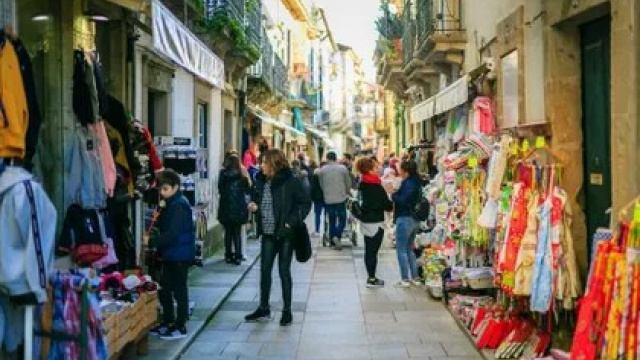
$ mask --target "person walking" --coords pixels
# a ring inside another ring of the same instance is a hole
[[[358,187],[359,197],[361,200],[360,228],[365,240],[365,264],[368,274],[367,287],[384,287],[384,281],[376,277],[376,272],[378,260],[378,253],[384,238],[384,223],[386,211],[391,211],[393,205],[388,195],[382,185],[382,181],[378,174],[378,165],[376,161],[370,157],[366,157],[359,160],[356,164],[356,169],[361,175],[361,180]]]
[[[313,203],[314,217],[314,231],[313,235],[317,238],[320,234],[320,227],[322,222],[322,218],[324,207],[324,198],[321,186],[319,181],[318,170],[323,167],[326,163],[322,162],[319,167],[315,169],[311,179],[310,185],[311,191],[311,199]]]
[[[224,241],[225,245],[225,261],[230,264],[240,265],[243,259],[242,242],[242,226],[247,223],[249,218],[248,203],[248,198],[250,195],[251,182],[247,171],[240,163],[240,158],[235,154],[230,154],[225,160],[219,176],[218,189],[220,196],[218,212],[218,219],[225,229]]]
[[[418,224],[414,218],[412,212],[420,196],[420,180],[417,171],[417,166],[415,162],[406,160],[401,163],[400,168],[400,175],[402,179],[400,187],[396,192],[391,184],[386,186],[387,192],[392,194],[392,199],[394,206],[394,218],[396,225],[396,249],[400,271],[401,279],[396,285],[400,287],[408,287],[413,283],[415,286],[420,284],[415,255],[412,248]]]
[[[329,218],[329,234],[333,244],[337,250],[341,250],[342,246],[341,241],[343,232],[346,226],[347,219],[346,202],[349,197],[352,186],[352,178],[346,166],[337,162],[337,156],[335,152],[329,152],[327,155],[327,164],[317,172],[320,186],[322,190],[326,212]]]
[[[271,318],[270,297],[272,281],[272,271],[276,256],[278,257],[278,265],[281,282],[284,305],[280,325],[287,326],[291,324],[293,320],[291,308],[292,296],[292,285],[291,266],[294,249],[294,234],[296,229],[301,226],[306,228],[304,221],[310,210],[311,204],[310,198],[304,190],[301,181],[294,176],[284,153],[278,149],[269,149],[264,153],[261,173],[258,174],[251,201],[247,208],[257,214],[258,224],[258,233],[262,236],[261,245],[260,305],[255,311],[245,317],[245,321],[252,322]]]

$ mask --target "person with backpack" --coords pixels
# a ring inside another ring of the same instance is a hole
[[[240,159],[237,155],[233,154],[226,157],[219,177],[218,188],[220,196],[219,204],[218,219],[223,226],[225,231],[224,239],[225,249],[225,261],[229,264],[240,265],[243,257],[242,252],[242,226],[249,221],[249,212],[247,208],[248,203],[247,199],[251,196],[251,182],[248,173],[240,163]]]
[[[387,193],[390,193],[394,206],[394,218],[396,225],[396,250],[401,276],[401,280],[395,285],[399,287],[408,287],[412,284],[417,286],[421,284],[419,277],[415,255],[413,251],[413,245],[418,226],[418,222],[414,217],[415,207],[420,204],[421,194],[420,179],[417,172],[417,164],[409,160],[404,160],[400,166],[400,174],[402,181],[399,189],[394,192],[394,188],[390,185],[386,186]]]

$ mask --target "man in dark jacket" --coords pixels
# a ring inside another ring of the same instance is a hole
[[[162,269],[160,299],[163,310],[163,322],[157,327],[151,331],[158,334],[162,339],[169,340],[184,338],[187,334],[185,325],[188,318],[188,289],[187,282],[189,269],[195,259],[195,226],[191,206],[180,190],[181,180],[180,176],[172,170],[167,169],[158,176],[158,184],[160,188],[160,193],[165,203],[157,222],[157,231],[152,234],[149,240],[149,246],[158,250],[158,254],[162,259]],[[174,297],[177,304],[177,318],[174,319]]]

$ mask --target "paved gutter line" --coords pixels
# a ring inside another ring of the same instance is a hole
[[[198,336],[206,327],[219,311],[223,305],[246,277],[258,261],[260,257],[260,253],[258,253],[239,278],[231,287],[223,297],[212,307],[211,311],[202,324],[195,329],[192,334],[183,345],[179,347],[177,351],[168,358],[171,360],[177,360],[181,358],[195,341]]]

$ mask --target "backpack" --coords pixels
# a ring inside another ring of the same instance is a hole
[[[421,222],[427,220],[429,216],[430,212],[430,204],[427,198],[424,193],[422,188],[420,188],[420,193],[419,198],[412,210],[412,215],[416,220]]]

